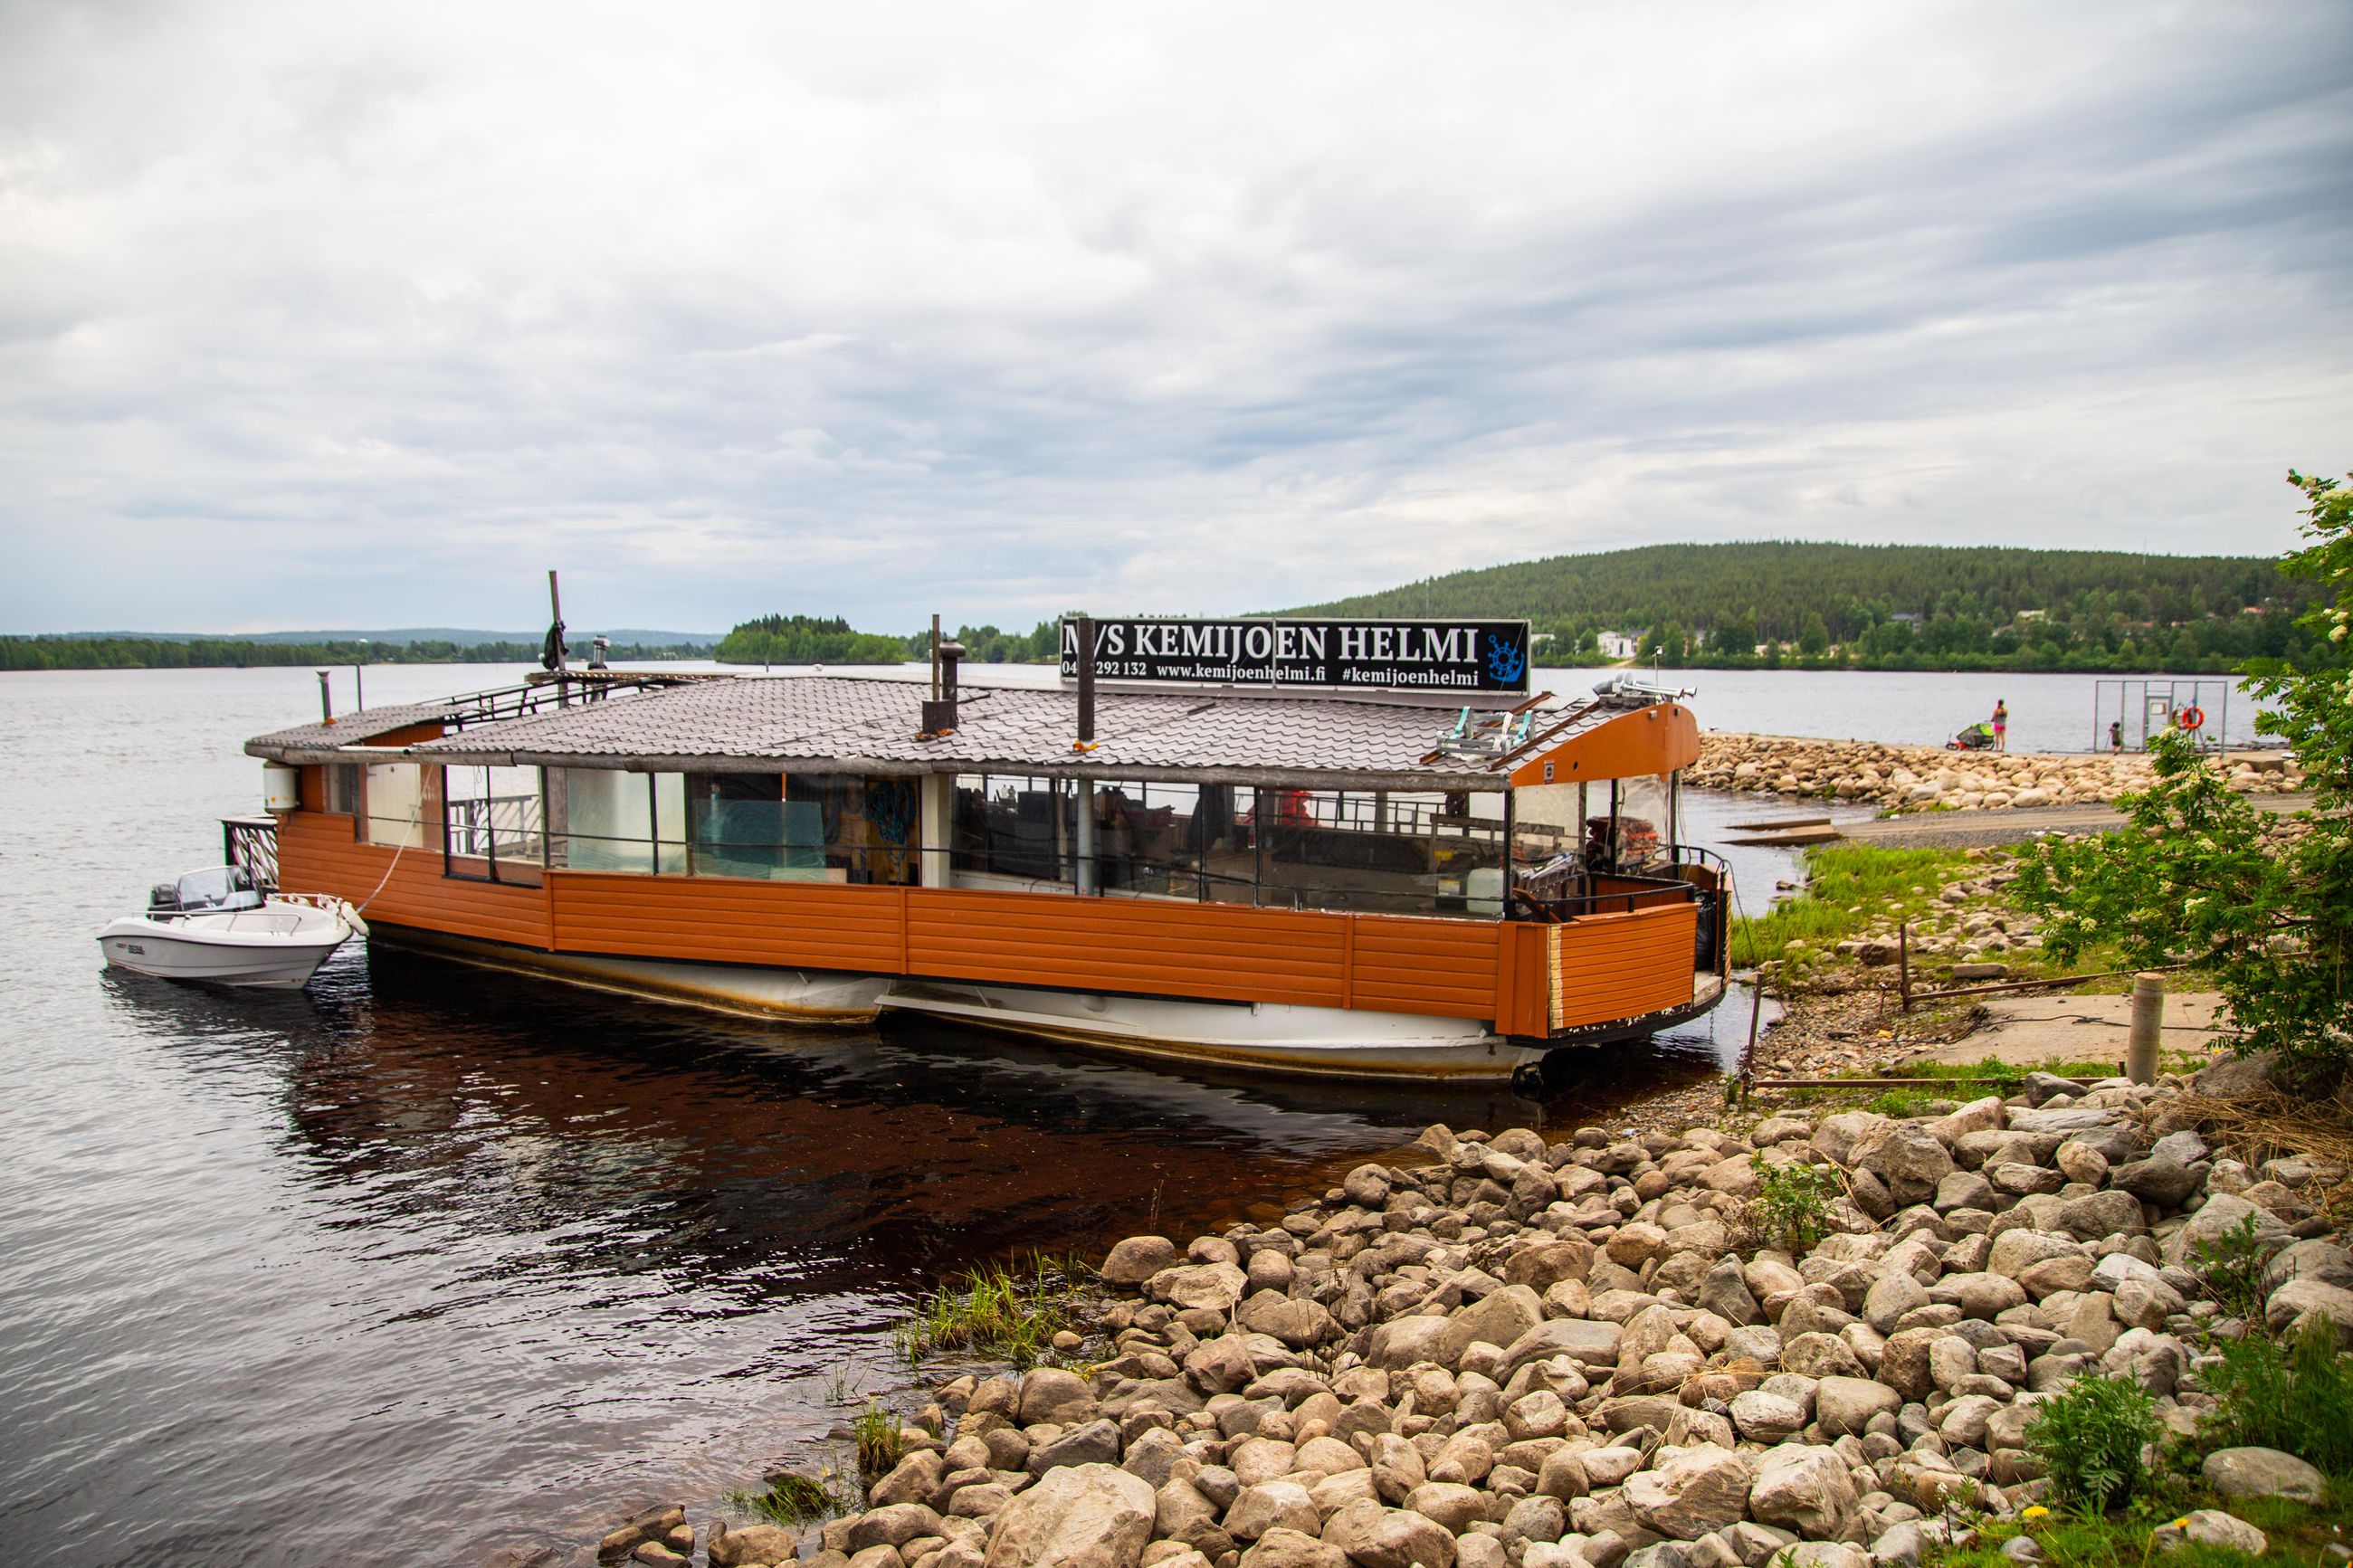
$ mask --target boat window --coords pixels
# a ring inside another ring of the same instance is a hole
[[[1503,800],[1493,794],[1356,791],[1261,790],[1257,791],[1250,819],[1259,848],[1259,903],[1277,906],[1400,914],[1497,917],[1503,906]]]
[[[441,816],[446,875],[538,885],[547,852],[541,770],[533,767],[452,766],[443,770]]]
[[[550,810],[556,820],[550,845],[549,864],[575,869],[653,874],[683,872],[686,866],[686,775],[672,773],[646,773],[595,769],[553,770],[548,785]]]
[[[1655,868],[1667,862],[1673,840],[1672,777],[1663,774],[1638,775],[1617,781],[1617,801],[1610,858],[1616,870],[1630,873]]]
[[[1425,915],[1445,913],[1493,919],[1503,909],[1501,797],[1430,793],[1281,791],[1221,784],[1106,779],[1080,782],[991,773],[957,779],[951,859],[954,885],[1082,892],[1103,896]]]
[[[1588,816],[1588,785],[1581,782],[1525,786],[1513,792],[1514,837],[1512,849],[1514,885],[1540,899],[1550,900],[1573,895],[1586,872],[1584,825]]]
[[[360,809],[362,768],[356,764],[328,764],[323,768],[324,786],[323,810],[332,815],[358,816]]]
[[[183,910],[232,910],[261,908],[266,900],[248,872],[241,868],[223,867],[189,873],[176,879],[177,906]]]

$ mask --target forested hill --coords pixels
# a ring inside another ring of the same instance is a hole
[[[2217,670],[2250,656],[2326,658],[2329,649],[2290,624],[2309,602],[2312,585],[2280,574],[2270,557],[2189,557],[2079,551],[1775,542],[1660,545],[1520,563],[1449,574],[1385,591],[1303,606],[1298,613],[1416,616],[1425,614],[1525,617],[1561,651],[1595,649],[1599,633],[1611,630],[1643,640],[1647,656],[1701,664],[1802,661],[1891,667]]]

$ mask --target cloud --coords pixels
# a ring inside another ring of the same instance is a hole
[[[871,626],[913,626],[927,611],[1018,625],[1069,606],[1213,612],[1299,603],[1471,564],[1661,540],[1787,536],[2266,552],[2294,536],[2282,468],[2330,464],[2353,395],[2342,361],[2353,93],[2341,80],[2353,18],[2338,7],[1810,5],[1792,8],[1027,7],[500,6],[228,5],[0,9],[0,626],[530,624],[542,567],[563,566],[573,618],[715,627],[767,609],[840,611]]]

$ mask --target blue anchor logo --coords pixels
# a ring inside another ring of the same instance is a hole
[[[1490,637],[1485,661],[1489,676],[1497,682],[1508,683],[1517,680],[1525,667],[1525,654],[1519,646],[1502,637]]]

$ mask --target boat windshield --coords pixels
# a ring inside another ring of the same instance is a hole
[[[188,873],[178,879],[176,889],[179,908],[184,910],[206,909],[239,910],[262,908],[265,899],[246,869],[225,867]]]

